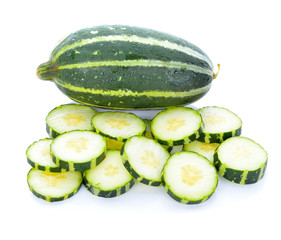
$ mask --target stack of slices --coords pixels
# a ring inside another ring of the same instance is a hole
[[[66,104],[55,108],[49,112],[46,118],[46,127],[49,137],[41,139],[31,144],[26,151],[27,161],[32,167],[27,175],[27,179],[30,190],[38,197],[51,202],[67,199],[77,193],[82,184],[94,195],[107,198],[118,196],[127,192],[138,182],[152,186],[159,186],[163,185],[168,194],[175,200],[185,204],[196,204],[206,201],[215,192],[218,182],[218,174],[233,182],[241,184],[249,184],[257,182],[263,177],[267,161],[267,154],[263,148],[251,139],[240,136],[242,123],[239,117],[227,109],[219,107],[205,107],[197,110],[187,107],[175,107],[161,111],[152,119],[142,119],[134,114],[120,111],[99,112],[88,106],[77,104]]]

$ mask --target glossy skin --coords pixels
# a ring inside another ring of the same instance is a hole
[[[89,105],[106,108],[123,109],[145,109],[162,108],[188,104],[197,100],[208,92],[213,78],[211,62],[206,54],[196,46],[180,38],[167,34],[147,29],[125,26],[101,26],[96,28],[83,29],[71,34],[58,45],[52,53],[50,61],[39,66],[37,72],[38,77],[42,79],[53,80],[62,92],[75,101]],[[89,63],[94,63],[94,66],[85,66]],[[200,69],[195,72],[194,67]]]

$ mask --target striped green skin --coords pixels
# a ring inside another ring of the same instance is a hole
[[[259,181],[263,178],[267,165],[267,161],[263,166],[255,170],[250,171],[246,170],[243,171],[227,167],[223,164],[221,162],[218,157],[218,153],[214,153],[214,162],[215,166],[217,169],[219,174],[226,179],[232,182],[240,184],[251,184],[255,183]]]
[[[197,140],[202,142],[209,143],[221,143],[227,139],[232,137],[239,136],[241,135],[242,131],[242,122],[240,118],[234,113],[227,109],[221,107],[213,106],[207,106],[209,107],[204,107],[197,110],[200,114],[206,109],[212,109],[212,108],[216,109],[220,109],[226,111],[227,111],[238,119],[239,119],[240,123],[239,127],[231,129],[233,131],[218,132],[216,133],[212,132],[212,133],[204,131],[204,129],[203,127],[202,132]],[[203,121],[203,126],[204,124],[204,117],[202,117]]]
[[[61,168],[66,170],[67,171],[82,171],[82,172],[92,168],[96,166],[102,162],[106,155],[106,147],[104,148],[102,153],[94,159],[88,160],[90,161],[80,162],[74,162],[63,159],[60,158],[55,155],[52,150],[52,143],[51,145],[51,150],[50,152],[53,162]],[[72,131],[66,132],[58,136],[57,138],[71,132],[88,132],[88,130],[74,130]]]
[[[77,112],[79,113],[79,109],[80,107],[85,109],[86,108],[90,108],[90,107],[83,105],[78,104],[74,104],[70,103],[71,104],[63,104],[54,108],[47,114],[46,121],[46,130],[49,136],[53,138],[55,138],[64,132],[65,131],[58,130],[53,128],[48,121],[50,116],[51,115],[55,113],[59,114],[61,116],[63,116],[64,115],[60,112],[58,111],[65,111],[65,115],[67,113],[67,109],[65,109],[66,106],[66,108],[70,107],[77,108]],[[91,128],[83,128],[83,129],[73,125],[71,130],[92,130]],[[90,110],[93,112],[93,115],[97,113],[97,111],[93,109]],[[90,123],[89,126],[90,127],[91,127]],[[71,131],[70,130],[66,130],[69,131]],[[59,117],[58,118],[59,120]]]
[[[81,174],[81,184],[75,189],[70,193],[63,196],[57,197],[47,196],[42,194],[37,191],[28,183],[29,188],[32,193],[38,198],[39,198],[48,202],[56,202],[65,200],[70,198],[76,194],[80,189],[82,185],[82,172]],[[27,178],[27,182],[29,177],[29,176],[32,170],[33,172],[34,168],[31,168],[28,173]]]
[[[202,203],[208,200],[211,196],[211,195],[201,200],[195,201],[189,201],[181,198],[176,195],[169,189],[164,180],[164,179],[162,175],[162,180],[165,191],[167,192],[169,196],[178,202],[182,203],[183,204],[192,205]]]
[[[162,139],[155,134],[153,130],[154,126],[153,127],[156,117],[159,117],[165,112],[173,111],[173,109],[181,109],[189,111],[193,111],[197,116],[199,114],[194,109],[186,107],[178,107],[176,108],[167,109],[158,113],[151,122],[151,134],[153,139],[154,139],[161,144],[167,146],[172,147],[168,150],[171,151],[173,147],[173,146],[177,146],[187,144],[192,142],[198,139],[202,133],[202,127],[200,123],[200,125],[194,132],[187,136],[183,138],[176,140],[170,140]],[[201,117],[201,121],[202,123],[202,119]]]
[[[232,182],[240,184],[251,184],[255,183],[259,181],[263,178],[267,165],[267,157],[265,162],[261,166],[254,170],[244,170],[234,169],[229,167],[222,163],[219,157],[218,150],[219,152],[220,145],[216,150],[216,151],[214,155],[214,164],[219,174],[226,179]],[[237,138],[241,138],[239,137],[234,137]],[[240,137],[243,138],[245,137]]]
[[[74,101],[97,107],[117,109],[153,109],[188,104],[197,100],[204,96],[210,88],[213,77],[213,66],[207,55],[196,46],[180,38],[164,33],[142,28],[118,25],[112,26],[102,26],[84,29],[71,34],[54,49],[48,62],[40,65],[37,70],[37,76],[42,79],[53,80],[61,91]]]
[[[242,125],[241,127],[233,131],[228,132],[216,133],[207,133],[202,131],[198,139],[197,140],[201,142],[210,143],[221,143],[227,139],[236,136],[240,136],[242,131]]]
[[[35,169],[47,172],[65,172],[66,170],[67,169],[63,169],[58,166],[54,167],[52,166],[48,166],[42,165],[37,162],[33,160],[29,153],[29,149],[34,146],[37,142],[37,141],[33,143],[27,148],[26,153],[27,162]],[[54,140],[51,138],[45,138],[43,139],[38,140],[40,141],[45,141]]]
[[[127,192],[134,186],[135,182],[134,178],[129,182],[125,185],[120,188],[108,191],[97,189],[99,188],[96,188],[88,182],[87,178],[84,177],[83,179],[83,183],[88,190],[93,194],[96,196],[107,198],[110,198],[119,196]]]
[[[53,161],[61,168],[66,170],[67,171],[84,171],[96,166],[101,163],[104,158],[106,153],[104,151],[99,157],[93,160],[81,163],[77,163],[68,161],[66,161],[57,157],[51,153]]]
[[[181,204],[191,205],[198,204],[202,203],[206,201],[212,196],[214,192],[217,187],[218,183],[218,177],[217,175],[216,182],[216,183],[214,187],[213,192],[208,195],[205,196],[199,200],[192,200],[180,197],[171,190],[169,185],[166,183],[165,176],[165,168],[169,161],[169,159],[168,159],[163,169],[161,179],[162,177],[162,182],[165,190],[171,198],[172,198],[178,202],[183,203]],[[197,155],[198,155],[204,158],[206,158],[199,154],[194,152],[189,152]],[[184,151],[176,153],[174,154],[179,154],[184,153],[189,151]],[[205,159],[208,161],[210,160]],[[172,154],[171,158],[173,156]],[[214,167],[213,164],[212,166]]]
[[[122,146],[121,151],[121,158],[124,166],[131,175],[138,181],[147,185],[152,186],[161,186],[162,184],[162,180],[159,181],[155,180],[148,179],[136,172],[134,168],[131,165],[128,159],[128,157],[125,152],[125,147],[126,143]]]

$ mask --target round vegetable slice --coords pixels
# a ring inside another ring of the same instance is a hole
[[[133,177],[129,173],[123,165],[122,162],[120,152],[119,150],[108,150],[105,158],[102,163],[98,165],[98,166],[84,172],[84,184],[88,190],[92,193],[97,196],[108,198],[115,197],[125,193],[130,189],[131,189],[135,182]]]
[[[38,169],[39,170],[50,172],[62,172],[67,170],[61,168],[54,163],[51,156],[50,151],[50,146],[54,139],[50,138],[44,138],[46,139],[41,139],[33,143],[27,148],[26,153],[28,163],[34,168]]]
[[[161,176],[161,172],[164,165],[166,161],[170,155],[166,149],[160,144],[156,141],[152,139],[147,138],[143,136],[134,136],[127,140],[123,146],[121,150],[122,160],[124,165],[129,172],[134,178],[143,183],[149,185],[156,186],[160,186],[162,183]]]
[[[151,125],[151,131],[154,138],[160,143],[164,145],[172,146],[177,145],[182,145],[186,143],[192,142],[198,138],[201,131],[201,126],[202,120],[200,114],[195,110],[191,108],[185,107],[176,107],[164,110],[156,115],[152,120]]]
[[[96,114],[92,119],[92,126],[96,132],[104,136],[120,141],[126,141],[129,137],[137,135],[143,135],[146,130],[146,125],[144,121],[133,113],[121,112],[113,111],[111,112],[104,112]]]
[[[214,154],[216,149],[219,145],[219,143],[209,143],[201,142],[196,140],[192,142],[184,145],[183,150],[195,152],[200,154],[207,158],[211,163],[214,163]]]
[[[223,142],[217,149],[214,156],[215,165],[218,170],[219,174],[230,181],[240,184],[250,184],[258,182],[264,175],[266,169],[268,157],[267,153],[259,144],[248,138],[238,136],[230,138]]]
[[[28,185],[32,193],[39,198],[40,198],[49,202],[60,201],[67,199],[71,197],[78,192],[82,183],[83,179],[81,172],[68,171],[61,173],[49,172],[38,170],[33,168],[28,172],[27,179]]]
[[[48,133],[51,137],[55,137],[65,132],[75,130],[92,130],[91,124],[91,120],[93,116],[98,112],[92,108],[88,106],[77,104],[65,104],[59,106],[55,108],[49,112],[46,118],[46,129]]]
[[[55,138],[53,142],[50,147],[52,157],[54,162],[62,168],[69,170],[78,171],[84,171],[89,169],[97,165],[104,159],[106,150],[106,142],[105,138],[96,133],[92,131],[82,130],[75,130],[68,132],[64,133]]]
[[[164,187],[168,194],[175,200],[184,204],[197,204],[206,201],[214,192],[217,186],[218,182],[218,175],[216,170],[212,163],[200,154],[186,151],[182,151],[174,154],[168,159],[164,167],[162,176]]]
[[[234,113],[227,109],[215,106],[210,106],[208,107],[204,107],[198,110],[202,117],[203,121],[202,128],[202,132],[198,140],[203,142],[210,143],[220,143],[229,138],[235,136],[241,135],[242,123],[241,119]]]

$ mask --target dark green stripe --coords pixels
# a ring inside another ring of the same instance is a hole
[[[87,62],[96,61],[107,61],[116,60],[120,61],[129,60],[136,60],[140,59],[157,60],[169,62],[170,61],[182,62],[192,64],[212,70],[209,65],[205,62],[195,57],[189,55],[180,51],[168,49],[160,46],[137,43],[128,43],[121,41],[112,41],[108,42],[98,42],[89,44],[66,51],[56,60],[55,65],[58,66],[64,65],[66,63],[71,64]]]
[[[218,133],[211,133],[203,132],[201,133],[199,139],[198,137],[198,141],[202,142],[211,143],[220,143],[224,141],[229,138],[236,136],[240,136],[242,131],[242,127],[239,128],[233,132],[232,131],[228,132]]]
[[[74,86],[79,87],[107,90],[124,89],[124,85],[129,90],[138,92],[147,91],[167,91],[181,92],[204,87],[208,85],[212,82],[212,76],[200,73],[196,73],[186,69],[167,69],[163,68],[163,71],[159,71],[159,67],[154,67],[132,66],[128,67],[116,66],[100,66],[102,67],[84,68],[63,69],[56,72],[56,79],[65,84],[70,84]]]
[[[133,179],[120,188],[111,190],[103,190],[96,188],[90,183],[85,175],[84,174],[84,178],[83,183],[85,186],[93,195],[106,198],[110,198],[119,196],[125,193],[133,187],[135,183],[134,179]]]
[[[138,97],[124,96],[120,97],[114,96],[110,96],[99,94],[82,93],[76,94],[78,93],[57,85],[58,88],[70,98],[75,101],[81,103],[103,108],[120,109],[130,109],[128,108],[135,109],[147,109],[154,108],[152,109],[160,108],[158,109],[169,107],[182,105],[186,105],[187,102],[190,103],[194,102],[199,99],[206,94],[208,90],[200,94],[198,94],[193,96],[174,98],[172,102],[170,98],[162,97],[152,97],[142,96]]]
[[[142,28],[122,25],[113,25],[111,26],[105,25],[99,26],[90,28],[82,29],[76,32],[69,35],[56,47],[52,53],[52,57],[63,47],[85,39],[91,39],[91,38],[100,36],[121,35],[134,36],[134,35],[145,38],[152,38],[163,41],[168,41],[177,44],[181,46],[188,47],[198,52],[207,57],[207,55],[199,48],[193,44],[181,38],[165,33],[149,29]],[[114,30],[109,29],[114,27]],[[94,34],[93,32],[98,32]]]

